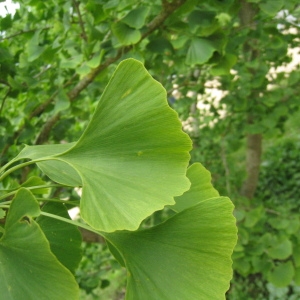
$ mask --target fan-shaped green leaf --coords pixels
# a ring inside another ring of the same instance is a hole
[[[141,7],[143,6],[139,7],[130,11],[122,20],[122,22],[133,28],[138,29],[142,28],[144,26],[146,18],[149,12],[149,7]]]
[[[61,184],[69,186],[82,186],[82,181],[76,170],[71,166],[65,162],[58,160],[52,160],[50,161],[42,161],[37,163],[38,167],[52,180]],[[54,158],[54,156],[70,149],[76,143],[68,143],[66,144],[43,145],[33,146],[26,146],[19,154],[15,159],[20,159],[29,158],[33,160],[43,159],[48,157]]]
[[[265,13],[271,16],[275,16],[281,9],[284,4],[284,1],[282,0],[266,0],[268,1],[264,1],[259,4],[261,10]]]
[[[162,86],[151,77],[140,62],[132,59],[128,59],[119,65],[101,98],[99,104],[91,121],[83,135],[74,147],[57,158],[69,163],[77,169],[81,176],[83,183],[83,189],[81,205],[81,215],[90,225],[99,230],[106,231],[113,231],[119,229],[137,229],[141,221],[155,211],[161,209],[167,204],[174,203],[173,197],[182,194],[189,186],[189,182],[185,176],[186,167],[189,159],[188,151],[191,147],[191,142],[187,135],[182,132],[181,125],[175,112],[167,106],[166,93]]]
[[[30,176],[22,185],[21,183],[21,187],[32,187],[46,185],[46,182],[44,181],[39,177],[35,176]],[[41,188],[39,189],[33,189],[31,192],[34,194],[47,194],[49,192],[49,188]]]
[[[137,229],[141,221],[154,212],[174,203],[173,197],[180,195],[189,188],[190,184],[185,175],[189,157],[188,153],[191,148],[191,141],[181,128],[181,124],[176,113],[167,105],[166,92],[161,85],[152,78],[140,62],[133,59],[129,59],[122,62],[118,67],[105,90],[100,100],[93,117],[86,130],[78,142],[72,147],[64,145],[57,145],[49,150],[46,146],[39,146],[46,150],[45,156],[53,154],[52,158],[55,163],[52,169],[52,161],[48,161],[46,174],[54,180],[67,182],[68,178],[63,166],[58,170],[55,165],[58,160],[73,167],[78,173],[82,181],[83,189],[81,204],[81,216],[93,227],[101,231],[109,232],[124,229],[133,230]],[[44,154],[36,147],[27,147],[20,154],[18,158],[30,157],[35,159]],[[66,151],[58,155],[59,148]],[[33,154],[29,151],[32,148]]]
[[[202,64],[206,62],[211,58],[213,54],[217,49],[213,44],[212,42],[206,39],[198,38],[194,38],[192,41],[187,53],[186,62],[189,65]]]
[[[177,212],[181,211],[202,201],[211,198],[220,196],[219,195],[218,191],[212,186],[211,181],[211,177],[210,172],[203,167],[200,163],[196,163],[188,168],[187,172],[187,176],[191,183],[190,189],[181,196],[175,198],[176,204],[169,207]]]
[[[52,251],[60,262],[73,273],[74,273],[81,259],[82,255],[81,245],[82,239],[81,234],[77,227],[71,224],[55,219],[42,215],[36,220],[39,225],[43,231],[50,244],[51,251]],[[49,202],[43,206],[42,211],[66,218],[70,219],[68,212],[64,204],[60,203]]]
[[[224,197],[219,197],[206,200],[177,214],[165,222],[153,228],[134,232],[121,231],[104,235],[117,248],[122,255],[128,271],[128,279],[126,300],[140,299],[155,300],[159,299],[172,300],[225,299],[225,294],[232,276],[231,264],[232,266],[231,255],[237,239],[235,220],[232,214],[233,206],[230,200]]]
[[[129,45],[137,43],[141,38],[141,34],[139,30],[129,27],[128,25],[120,21],[121,22],[116,23],[112,25],[112,30],[114,34],[120,42],[121,44],[125,45]]]
[[[270,248],[267,251],[270,257],[274,259],[287,259],[292,253],[293,252],[292,245],[291,241],[287,239],[284,240],[274,245]]]
[[[211,74],[214,76],[228,75],[232,67],[233,67],[237,60],[237,58],[236,56],[229,53],[226,54],[226,55],[222,57],[218,63],[211,69]]]
[[[33,36],[29,41],[27,45],[28,61],[31,62],[32,62],[38,58],[44,52],[45,48],[45,47],[39,45],[39,37],[41,30],[37,30]]]
[[[290,284],[294,276],[295,272],[295,270],[291,261],[286,261],[288,262],[281,263],[276,266],[268,275],[268,280],[277,287],[284,287]]]
[[[6,218],[5,231],[0,241],[0,283],[1,299],[13,300],[34,299],[64,300],[67,299],[78,299],[79,294],[79,290],[76,282],[70,271],[65,268],[56,258],[50,250],[49,244],[38,224],[32,219],[40,214],[39,206],[32,193],[24,188],[22,188],[17,193],[13,200]]]
[[[208,36],[210,35],[217,30],[219,26],[216,17],[216,13],[212,11],[197,10],[193,10],[189,15],[188,18],[188,22],[190,29],[192,33],[197,34],[197,36]]]

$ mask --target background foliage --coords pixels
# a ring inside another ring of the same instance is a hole
[[[43,1],[18,1],[20,7],[15,14],[8,14],[1,18],[0,71],[0,133],[1,165],[20,152],[22,143],[33,144],[72,142],[81,135],[109,78],[120,60],[131,57],[141,60],[150,72],[167,89],[169,103],[178,113],[194,144],[191,161],[200,161],[212,172],[214,184],[221,193],[228,195],[235,201],[239,230],[239,241],[233,256],[235,274],[231,288],[227,294],[228,299],[296,299],[299,292],[300,279],[299,248],[300,243],[299,196],[299,67],[290,53],[299,51],[299,5],[297,0],[199,1],[194,0],[154,1]],[[90,294],[96,287],[107,289],[106,285],[115,277],[103,278],[100,273],[91,274],[88,280],[81,272],[91,259],[87,253],[77,274],[81,288]],[[15,178],[8,178],[4,184],[12,186],[14,181],[25,182],[29,176],[38,175],[34,169],[27,168]],[[163,216],[155,215],[144,224],[153,224]],[[69,198],[71,192],[66,188],[63,193]],[[106,261],[106,251],[103,256],[99,261]]]

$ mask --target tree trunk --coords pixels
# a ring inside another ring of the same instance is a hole
[[[240,193],[244,196],[250,199],[254,197],[258,182],[262,151],[262,134],[247,134],[246,139],[247,140],[246,147],[246,166],[247,176],[242,186]],[[241,26],[251,28],[252,30],[256,29],[254,18],[257,13],[252,4],[243,0],[241,3],[240,15]],[[251,46],[256,44],[251,40],[247,40],[243,47],[245,60],[251,61],[256,59],[259,55],[258,50]],[[247,123],[252,124],[256,122],[252,115],[250,111],[248,114]],[[258,92],[254,92],[248,97],[258,97]]]
[[[247,176],[244,182],[241,190],[241,194],[246,197],[250,199],[254,196],[257,186],[258,182],[260,165],[261,160],[262,148],[262,134],[248,134],[247,137],[246,163]]]

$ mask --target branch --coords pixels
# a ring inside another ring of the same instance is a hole
[[[0,83],[10,87],[10,84],[6,81],[2,79],[0,79]]]
[[[78,15],[79,22],[82,32],[81,36],[87,43],[88,39],[85,31],[84,24],[82,18],[82,17],[79,6],[81,2],[74,0],[73,1],[75,8],[76,11]]]
[[[53,102],[55,97],[57,96],[58,92],[58,90],[54,92],[46,101],[42,103],[30,114],[29,119],[30,120],[34,117],[40,115],[48,106],[49,105]],[[73,74],[71,78],[61,87],[64,88],[65,88],[70,85],[77,76],[76,72],[75,74]]]
[[[141,39],[138,43],[153,32],[154,31],[160,27],[164,22],[172,13],[186,2],[186,0],[176,0],[174,1],[169,3],[168,1],[162,1],[163,7],[163,9],[160,14],[151,21],[147,26],[148,30],[143,34]]]
[[[19,35],[28,33],[38,31],[36,30],[40,30],[41,29],[33,29],[29,30],[22,30],[16,33],[6,37],[0,39],[0,40],[4,41],[2,40],[7,40],[15,37]],[[50,26],[42,28],[41,31],[50,29],[51,28],[53,27]]]
[[[48,119],[42,130],[39,135],[35,143],[36,144],[43,144],[48,138],[50,132],[53,127],[60,119],[60,113],[58,113]]]
[[[95,68],[80,81],[78,83],[72,90],[68,92],[68,96],[71,103],[89,84],[93,82],[97,75],[104,70],[110,65],[120,59],[123,55],[127,53],[154,31],[160,27],[164,22],[172,13],[186,2],[186,0],[176,0],[170,3],[169,4],[166,0],[163,4],[163,9],[160,14],[155,17],[147,26],[147,31],[143,34],[141,38],[135,45],[125,46],[121,47],[118,51],[115,57],[107,58],[104,63]],[[60,112],[50,118],[47,122],[43,128],[36,141],[36,144],[42,144],[46,142],[49,136],[50,132],[52,128],[60,118]]]
[[[242,186],[240,193],[241,195],[246,197],[249,199],[253,199],[258,184],[260,165],[261,161],[262,149],[262,134],[247,134],[246,139],[247,139],[246,152],[246,170],[247,174]],[[251,24],[254,20],[255,16],[257,12],[257,8],[251,3],[249,3],[244,0],[241,2],[240,19],[242,25],[246,25]],[[246,58],[247,55],[248,61],[256,60],[259,55],[259,53],[255,47],[255,40],[248,40],[243,44],[243,53]],[[248,113],[247,124],[254,124],[256,121],[253,115],[249,111]],[[256,91],[252,90],[250,98],[256,99],[258,95]],[[255,27],[253,30],[257,30]]]

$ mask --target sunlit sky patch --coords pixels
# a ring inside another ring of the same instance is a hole
[[[17,9],[19,8],[19,4],[18,3],[14,3],[10,0],[7,0],[3,2],[0,2],[0,16],[4,17],[5,16],[8,14],[14,14]]]

